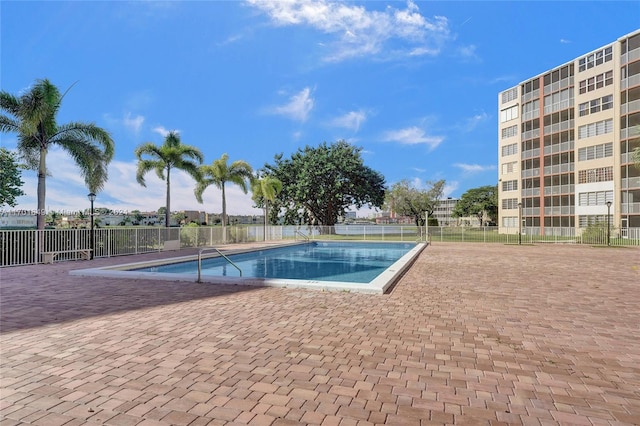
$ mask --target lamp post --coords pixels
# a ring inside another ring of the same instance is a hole
[[[522,203],[520,202],[518,202],[518,208],[519,212],[518,217],[518,225],[519,223],[518,230],[518,244],[521,245],[521,238],[522,234],[521,230],[522,226]]]
[[[608,211],[607,218],[607,245],[610,246],[610,208],[612,204],[612,202],[611,201],[607,201],[606,203]]]
[[[89,193],[88,196],[88,200],[89,198],[91,204],[90,213],[90,247],[91,251],[90,254],[90,259],[94,259],[94,202],[96,198],[96,194],[94,193]]]

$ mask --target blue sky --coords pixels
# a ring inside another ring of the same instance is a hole
[[[427,2],[253,1],[20,2],[0,1],[0,88],[19,95],[37,79],[48,78],[63,91],[76,83],[65,97],[58,118],[59,123],[79,120],[96,123],[110,131],[116,143],[116,154],[109,171],[110,180],[99,195],[95,206],[124,210],[155,210],[164,204],[164,183],[150,172],[145,189],[135,182],[135,146],[147,140],[161,145],[167,130],[179,130],[183,142],[201,148],[207,165],[227,152],[231,161],[243,159],[257,169],[272,161],[275,154],[289,155],[301,147],[344,139],[362,148],[365,164],[383,174],[389,185],[406,178],[423,187],[430,181],[446,179],[446,196],[458,197],[468,189],[497,182],[497,98],[500,91],[606,44],[640,27],[640,2],[494,2],[432,1]],[[48,153],[47,208],[53,210],[77,210],[87,208],[87,190],[70,158],[54,148]],[[204,193],[204,204],[197,203],[193,194],[194,182],[183,173],[172,176],[172,210],[221,211],[220,191],[210,186]],[[227,189],[228,214],[259,214],[248,195],[231,185]],[[18,208],[36,209],[36,173],[23,172],[27,195],[20,198]],[[15,148],[16,135],[1,134],[0,141],[3,147]]]

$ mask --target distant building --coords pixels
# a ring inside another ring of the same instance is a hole
[[[438,204],[433,213],[433,217],[435,217],[438,221],[438,226],[455,226],[459,224],[459,219],[451,216],[456,205],[460,200],[449,197],[446,199],[440,200]]]
[[[0,213],[0,228],[37,228],[37,215],[30,214],[26,211],[11,211],[9,212],[4,212]]]

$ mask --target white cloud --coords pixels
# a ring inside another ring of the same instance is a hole
[[[476,52],[477,48],[475,45],[469,45],[467,46],[462,46],[457,49],[457,51],[458,55],[464,59],[469,60],[476,60],[480,59]]]
[[[457,163],[453,166],[459,168],[462,170],[466,173],[477,173],[496,169],[496,165],[481,166],[483,165],[473,164]]]
[[[132,117],[132,114],[129,112],[123,119],[123,123],[125,127],[137,135],[140,131],[145,120],[143,116],[139,115]]]
[[[570,44],[571,42],[571,41],[567,39],[561,38],[560,41],[560,43],[565,44]]]
[[[463,131],[468,132],[472,131],[480,124],[488,120],[491,117],[486,112],[482,112],[482,113],[477,114],[467,119],[464,125]]]
[[[413,145],[418,144],[426,144],[431,149],[435,149],[444,139],[444,137],[438,136],[427,136],[425,131],[417,126],[402,129],[389,131],[383,135],[383,141],[396,142],[403,144]]]
[[[443,195],[444,197],[448,197],[452,196],[451,194],[457,190],[459,186],[459,182],[455,181],[447,181],[443,189]]]
[[[280,115],[293,120],[302,122],[306,121],[314,105],[314,100],[311,95],[311,89],[307,87],[298,93],[290,97],[289,102],[283,105],[270,108],[267,112],[276,115]]]
[[[366,111],[361,110],[357,111],[351,111],[341,116],[335,118],[329,123],[335,127],[345,128],[354,131],[358,131],[362,123],[366,122],[367,116]]]
[[[137,161],[123,161],[113,160],[109,166],[109,179],[102,191],[98,192],[95,206],[127,211],[135,210],[146,211],[154,211],[165,204],[166,182],[159,179],[152,170],[145,176],[146,188],[139,185],[136,180]],[[47,177],[46,209],[58,211],[76,211],[88,208],[87,189],[77,167],[69,155],[57,148],[52,148],[46,158],[52,175]],[[171,177],[171,210],[191,210],[221,213],[221,191],[212,186],[206,189],[203,195],[203,205],[197,202],[194,195],[195,182],[190,176],[179,170],[173,170]],[[229,214],[261,214],[261,210],[254,208],[250,193],[246,195],[235,185],[229,183],[226,187],[227,210]],[[17,199],[19,204],[14,209],[37,209],[37,198],[36,194],[37,176],[35,172],[26,171],[21,175],[25,184],[22,189],[28,194]]]
[[[170,132],[174,132],[178,133],[181,131],[177,130],[169,130],[167,129],[163,126],[157,126],[153,128],[152,131],[157,133],[164,137],[166,137]]]
[[[309,0],[293,1],[271,0],[248,0],[248,3],[266,13],[275,25],[306,25],[332,37],[331,52],[324,58],[328,61],[339,61],[350,58],[389,53],[408,55],[416,53],[437,55],[444,41],[449,38],[449,25],[446,17],[436,16],[432,19],[427,19],[420,13],[417,5],[412,0],[408,1],[405,9],[397,9],[388,5],[383,11],[371,11],[362,6],[328,0]],[[392,48],[386,49],[391,41],[399,42]]]

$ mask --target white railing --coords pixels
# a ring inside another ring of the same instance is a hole
[[[294,240],[300,232],[308,236],[310,240],[334,240],[397,241],[412,242],[428,240],[436,244],[440,242],[525,243],[544,243],[607,244],[607,225],[600,224],[586,229],[563,228],[523,228],[519,239],[518,229],[499,227],[441,227],[431,226],[427,228],[408,225],[338,225],[331,227],[309,226],[268,226],[265,233],[264,226],[226,226],[227,234],[223,239],[222,226],[169,228],[133,226],[95,229],[93,245],[91,241],[91,231],[86,229],[14,230],[0,230],[0,267],[44,263],[44,253],[56,253],[55,261],[79,259],[82,251],[93,249],[94,257],[99,258],[154,252],[171,249],[208,247],[221,244],[256,242],[267,240]],[[611,245],[631,245],[640,246],[640,228],[617,228],[612,225],[609,231]]]

